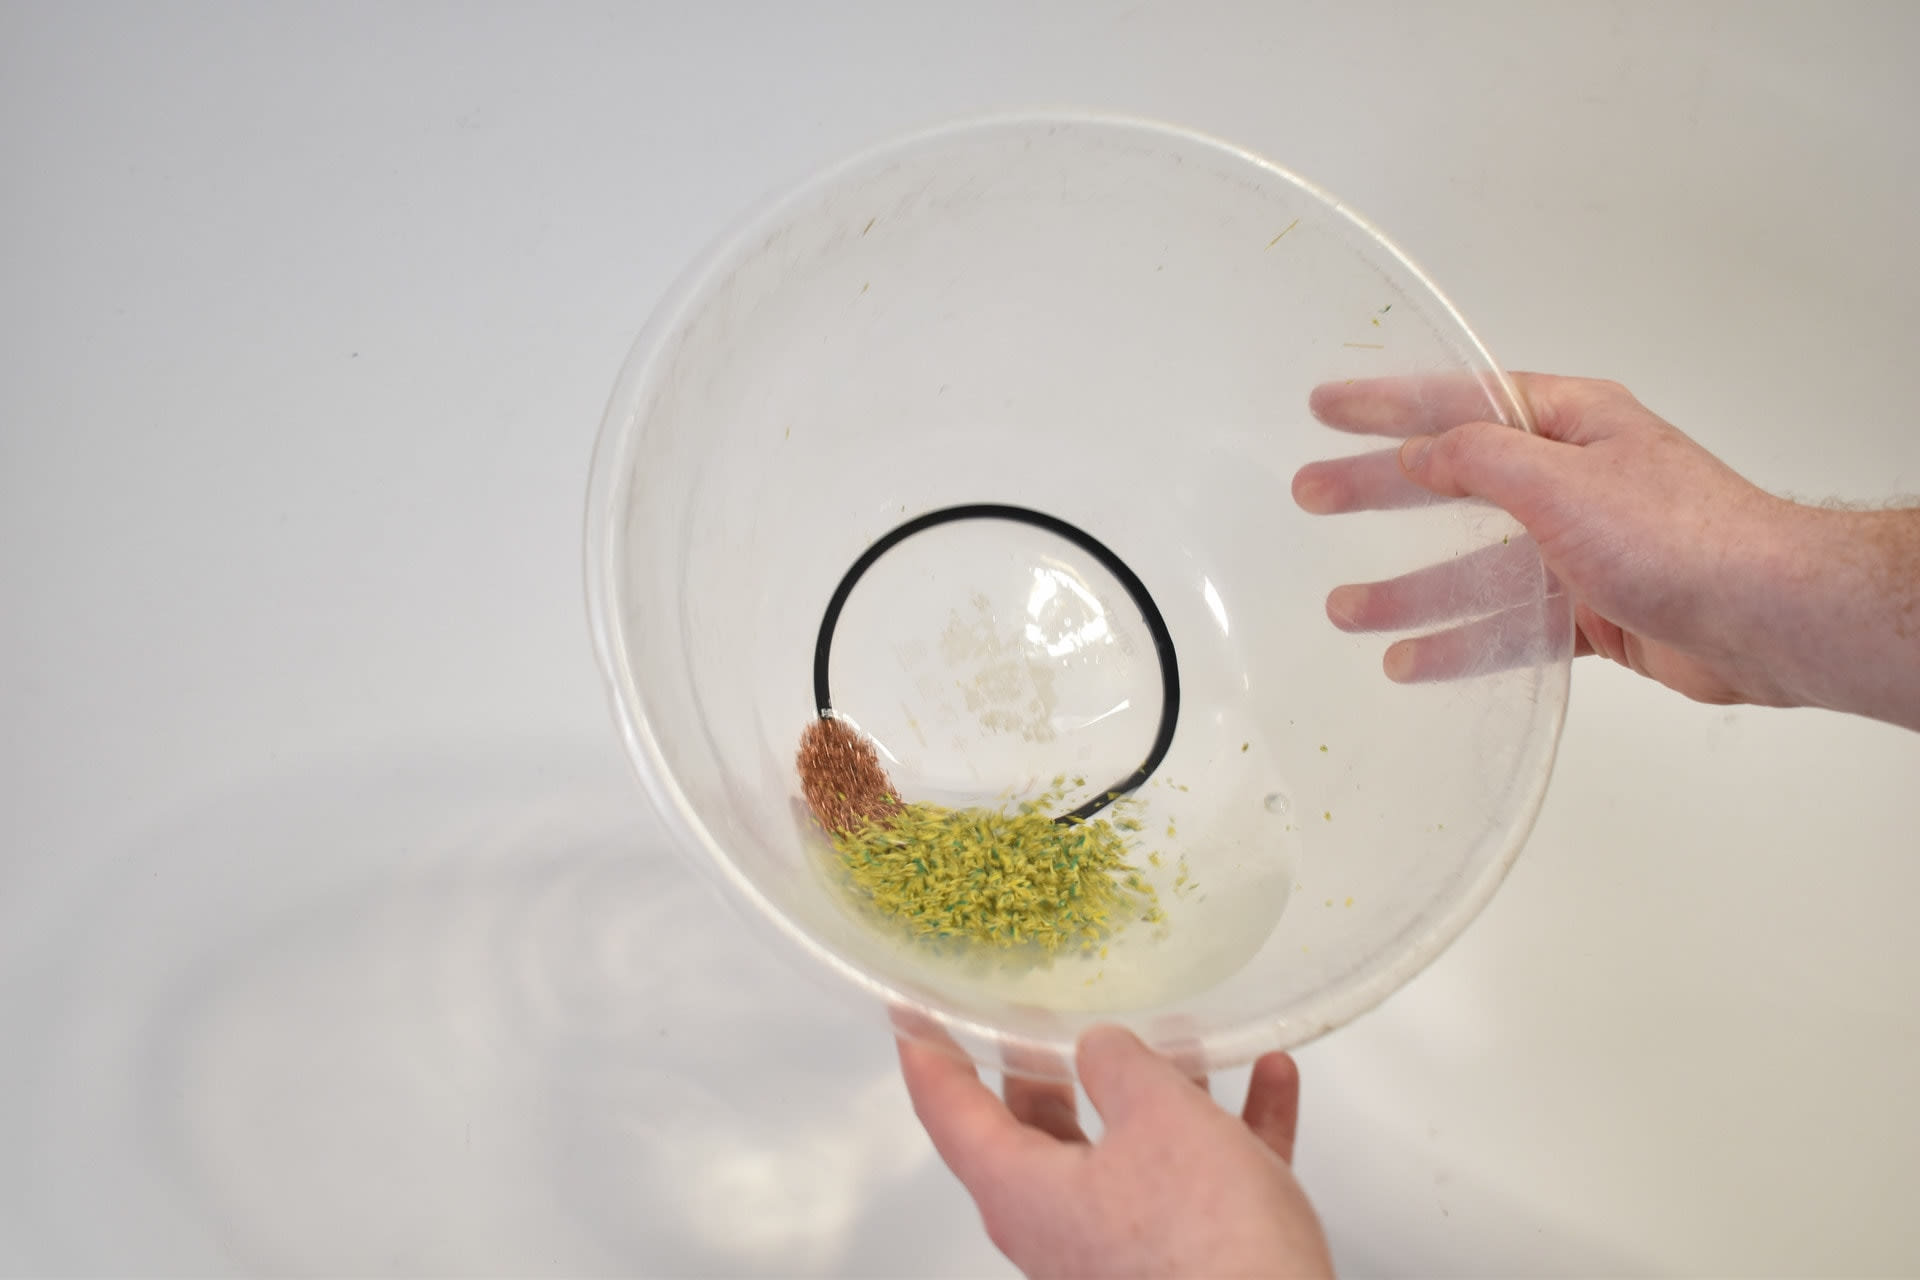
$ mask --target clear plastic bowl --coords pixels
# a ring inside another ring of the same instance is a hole
[[[1379,450],[1384,442],[1320,425],[1308,408],[1313,391],[1405,377],[1405,402],[1528,428],[1514,389],[1450,305],[1404,256],[1327,194],[1239,148],[1162,124],[1077,114],[995,119],[936,129],[856,156],[769,200],[713,246],[662,301],[618,378],[594,460],[587,521],[587,586],[596,645],[631,758],[678,842],[758,927],[876,998],[915,1034],[950,1040],[991,1067],[1061,1077],[1081,1029],[1117,1019],[1197,1069],[1223,1068],[1314,1037],[1371,1008],[1432,960],[1487,902],[1519,850],[1542,800],[1564,712],[1572,641],[1569,606],[1517,525],[1488,506],[1399,494],[1373,515],[1308,516],[1288,492],[1303,463]],[[848,582],[824,661],[834,707],[873,736],[906,797],[988,804],[1084,776],[1078,799],[1129,776],[1173,730],[1143,786],[1140,865],[1157,883],[1167,920],[1043,965],[1020,953],[955,956],[903,941],[854,906],[801,803],[794,748],[818,702],[815,661],[828,602]],[[1397,684],[1382,671],[1387,638],[1331,622],[1328,591],[1428,567],[1446,586],[1423,625],[1454,631],[1467,657],[1450,679]],[[905,523],[972,503],[1014,505],[1044,519],[939,519],[904,534],[849,583],[849,568]]]

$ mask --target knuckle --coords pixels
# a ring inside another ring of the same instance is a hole
[[[1010,1254],[1019,1245],[1004,1212],[990,1206],[981,1206],[980,1215],[985,1234],[992,1245],[1004,1254]]]
[[[1446,449],[1445,460],[1455,466],[1470,465],[1496,444],[1495,435],[1511,429],[1490,423],[1470,423],[1461,426],[1447,433],[1439,443]]]

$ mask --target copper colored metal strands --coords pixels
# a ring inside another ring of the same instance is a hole
[[[828,832],[845,834],[856,830],[864,821],[883,824],[902,807],[872,742],[846,721],[829,717],[812,720],[803,733],[796,761],[804,796],[812,813]]]

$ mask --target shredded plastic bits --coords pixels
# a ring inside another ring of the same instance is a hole
[[[927,803],[905,803],[881,821],[864,821],[852,831],[833,833],[833,842],[855,890],[878,911],[906,925],[912,934],[941,939],[962,939],[1003,948],[1031,945],[1046,953],[1094,948],[1133,920],[1156,922],[1163,919],[1154,889],[1128,861],[1129,843],[1116,824],[1103,819],[1061,824],[1048,815],[1065,794],[1055,789],[1008,812],[981,808],[951,809]]]
[[[857,896],[917,937],[968,941],[1000,948],[1032,947],[1049,956],[1064,950],[1094,950],[1132,921],[1164,922],[1155,889],[1129,861],[1129,833],[1141,827],[1123,800],[1114,806],[1119,817],[1059,823],[1050,816],[1067,796],[1066,778],[1056,778],[1048,791],[1008,811],[904,802],[896,795],[871,743],[844,721],[823,718],[804,731],[797,762],[807,803],[829,836]]]

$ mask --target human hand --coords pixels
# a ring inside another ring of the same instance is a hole
[[[1508,511],[1525,527],[1545,564],[1575,598],[1576,653],[1599,653],[1702,702],[1790,705],[1810,699],[1795,684],[1795,655],[1769,642],[1781,621],[1777,598],[1807,537],[1802,508],[1759,490],[1612,382],[1523,374],[1514,380],[1533,413],[1538,435],[1483,420],[1489,405],[1480,385],[1468,379],[1386,379],[1320,386],[1310,400],[1314,414],[1332,427],[1361,434],[1407,437],[1396,448],[1304,466],[1293,482],[1294,499],[1310,513],[1331,514],[1407,505],[1428,495],[1481,498]],[[1417,629],[1444,622],[1447,579],[1463,570],[1457,561],[1384,582],[1337,587],[1326,602],[1330,619],[1347,630]],[[1411,682],[1457,675],[1473,633],[1471,623],[1400,641],[1386,651],[1387,674]]]
[[[1090,1143],[1079,1126],[1072,1086],[1007,1077],[1004,1103],[981,1083],[972,1065],[940,1048],[903,1038],[898,1043],[902,1071],[917,1114],[940,1155],[972,1196],[992,1242],[1029,1276],[1162,1276],[1331,1275],[1331,1262],[1319,1223],[1289,1167],[1296,1129],[1300,1077],[1286,1053],[1267,1054],[1255,1064],[1243,1116],[1238,1120],[1217,1107],[1207,1091],[1123,1029],[1108,1026],[1092,1029],[1079,1041],[1078,1075],[1106,1128],[1099,1142]]]

